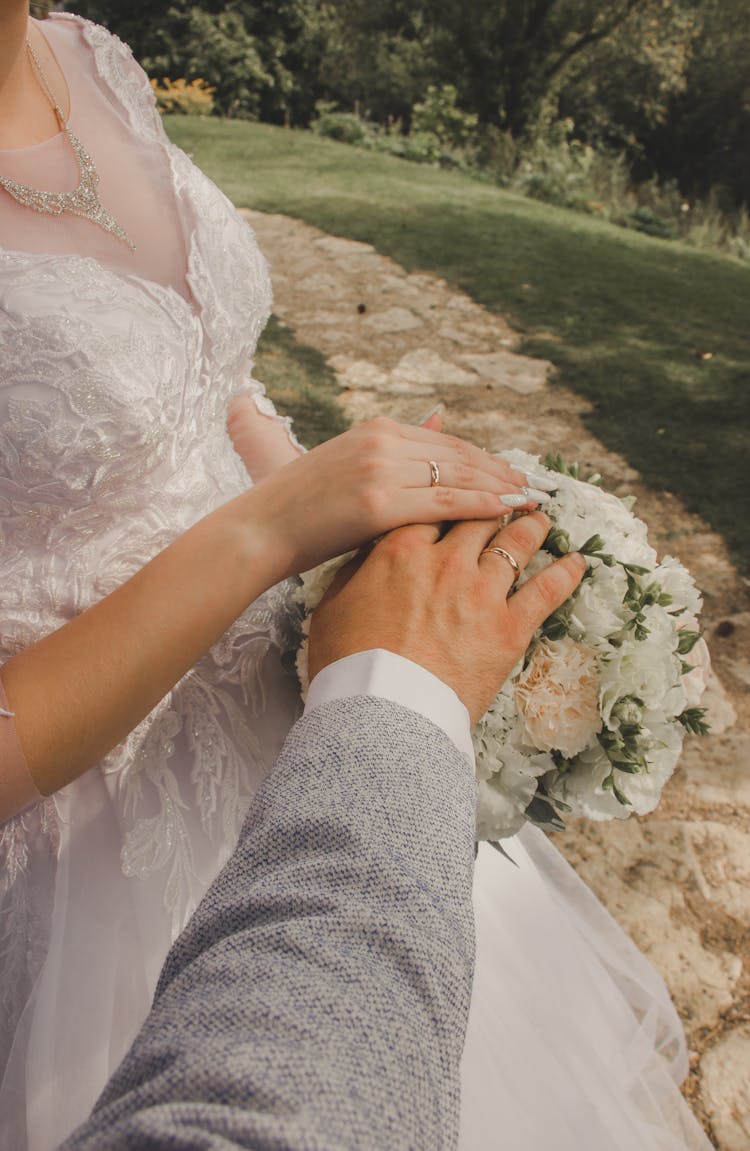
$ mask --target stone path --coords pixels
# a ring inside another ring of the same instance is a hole
[[[605,449],[584,427],[587,402],[550,381],[550,364],[517,354],[518,337],[504,321],[430,274],[410,274],[366,245],[326,235],[291,218],[247,212],[271,264],[278,318],[293,327],[299,339],[325,353],[345,390],[340,400],[354,421],[382,413],[411,422],[440,399],[448,406],[446,429],[494,451],[511,444],[542,455],[551,449],[603,476],[610,491],[635,494],[656,548],[677,555],[690,569],[705,593],[704,623],[716,674],[708,701],[714,731],[706,739],[687,739],[683,758],[658,810],[645,820],[573,826],[554,841],[664,976],[685,1024],[693,1067],[685,1092],[717,1147],[724,1151],[750,1151],[750,589],[734,570],[720,538],[670,494],[647,488],[623,458]]]

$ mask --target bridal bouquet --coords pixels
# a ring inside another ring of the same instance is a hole
[[[564,812],[603,820],[647,813],[657,807],[662,788],[674,770],[686,732],[705,734],[704,711],[699,706],[708,667],[708,652],[697,628],[702,599],[685,567],[671,556],[660,561],[647,541],[645,525],[631,513],[632,504],[600,489],[596,475],[586,482],[578,478],[578,467],[566,468],[559,457],[546,459],[546,471],[559,485],[544,509],[553,523],[546,542],[522,574],[519,584],[567,552],[575,549],[587,556],[588,572],[572,597],[547,619],[473,733],[478,785],[477,838],[495,840],[515,834],[526,820],[560,829]],[[346,557],[340,557],[303,576],[298,596],[308,619]],[[507,451],[502,456],[524,472],[539,474],[539,459],[519,451]],[[296,659],[301,682],[306,687],[306,644],[304,640]]]

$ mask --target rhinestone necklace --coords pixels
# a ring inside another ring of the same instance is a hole
[[[66,137],[76,158],[79,171],[79,183],[73,191],[59,193],[40,190],[1,176],[0,185],[20,204],[40,213],[57,216],[67,213],[87,219],[113,235],[135,251],[135,245],[127,234],[102,204],[96,190],[100,178],[92,158],[74,133],[69,129],[62,111],[50,87],[37,54],[27,39],[26,46],[42,88],[50,101],[62,130]]]

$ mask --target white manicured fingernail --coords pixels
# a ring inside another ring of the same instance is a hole
[[[527,495],[512,493],[499,495],[500,502],[504,504],[507,507],[515,508],[523,506],[529,502]]]
[[[550,478],[530,473],[526,473],[527,484],[532,488],[547,492],[555,491],[559,486],[558,482]]]
[[[443,415],[445,414],[445,407],[444,403],[440,402],[428,411],[417,418],[415,422],[419,425],[426,423],[429,419],[438,414]]]
[[[534,501],[540,504],[545,504],[551,502],[551,496],[544,491],[525,486],[521,488],[521,492],[526,496],[527,501]]]

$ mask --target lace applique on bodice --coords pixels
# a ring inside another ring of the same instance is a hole
[[[136,158],[141,149],[185,247],[185,280],[164,284],[121,267],[130,254],[86,221],[71,220],[60,244],[75,250],[46,252],[0,248],[0,340],[4,353],[0,385],[0,663],[112,591],[191,524],[247,487],[249,481],[225,431],[226,404],[238,387],[263,392],[250,376],[251,356],[271,308],[268,270],[251,232],[220,191],[165,137],[147,80],[116,37],[75,17],[57,16],[44,25],[61,59],[75,51],[101,94],[101,116],[110,116]],[[101,767],[113,801],[122,809],[124,874],[143,877],[158,871],[165,875],[164,901],[176,931],[208,882],[193,858],[196,827],[207,840],[231,844],[265,764],[252,726],[263,699],[262,665],[270,650],[281,651],[288,645],[288,594],[283,586],[262,597]],[[26,865],[30,820],[54,852],[58,829],[47,804],[44,827],[28,814],[0,829],[0,852],[6,895]],[[128,190],[128,198],[148,209],[150,191]],[[124,227],[138,239],[147,225],[125,218]],[[0,218],[22,209],[3,197]]]

